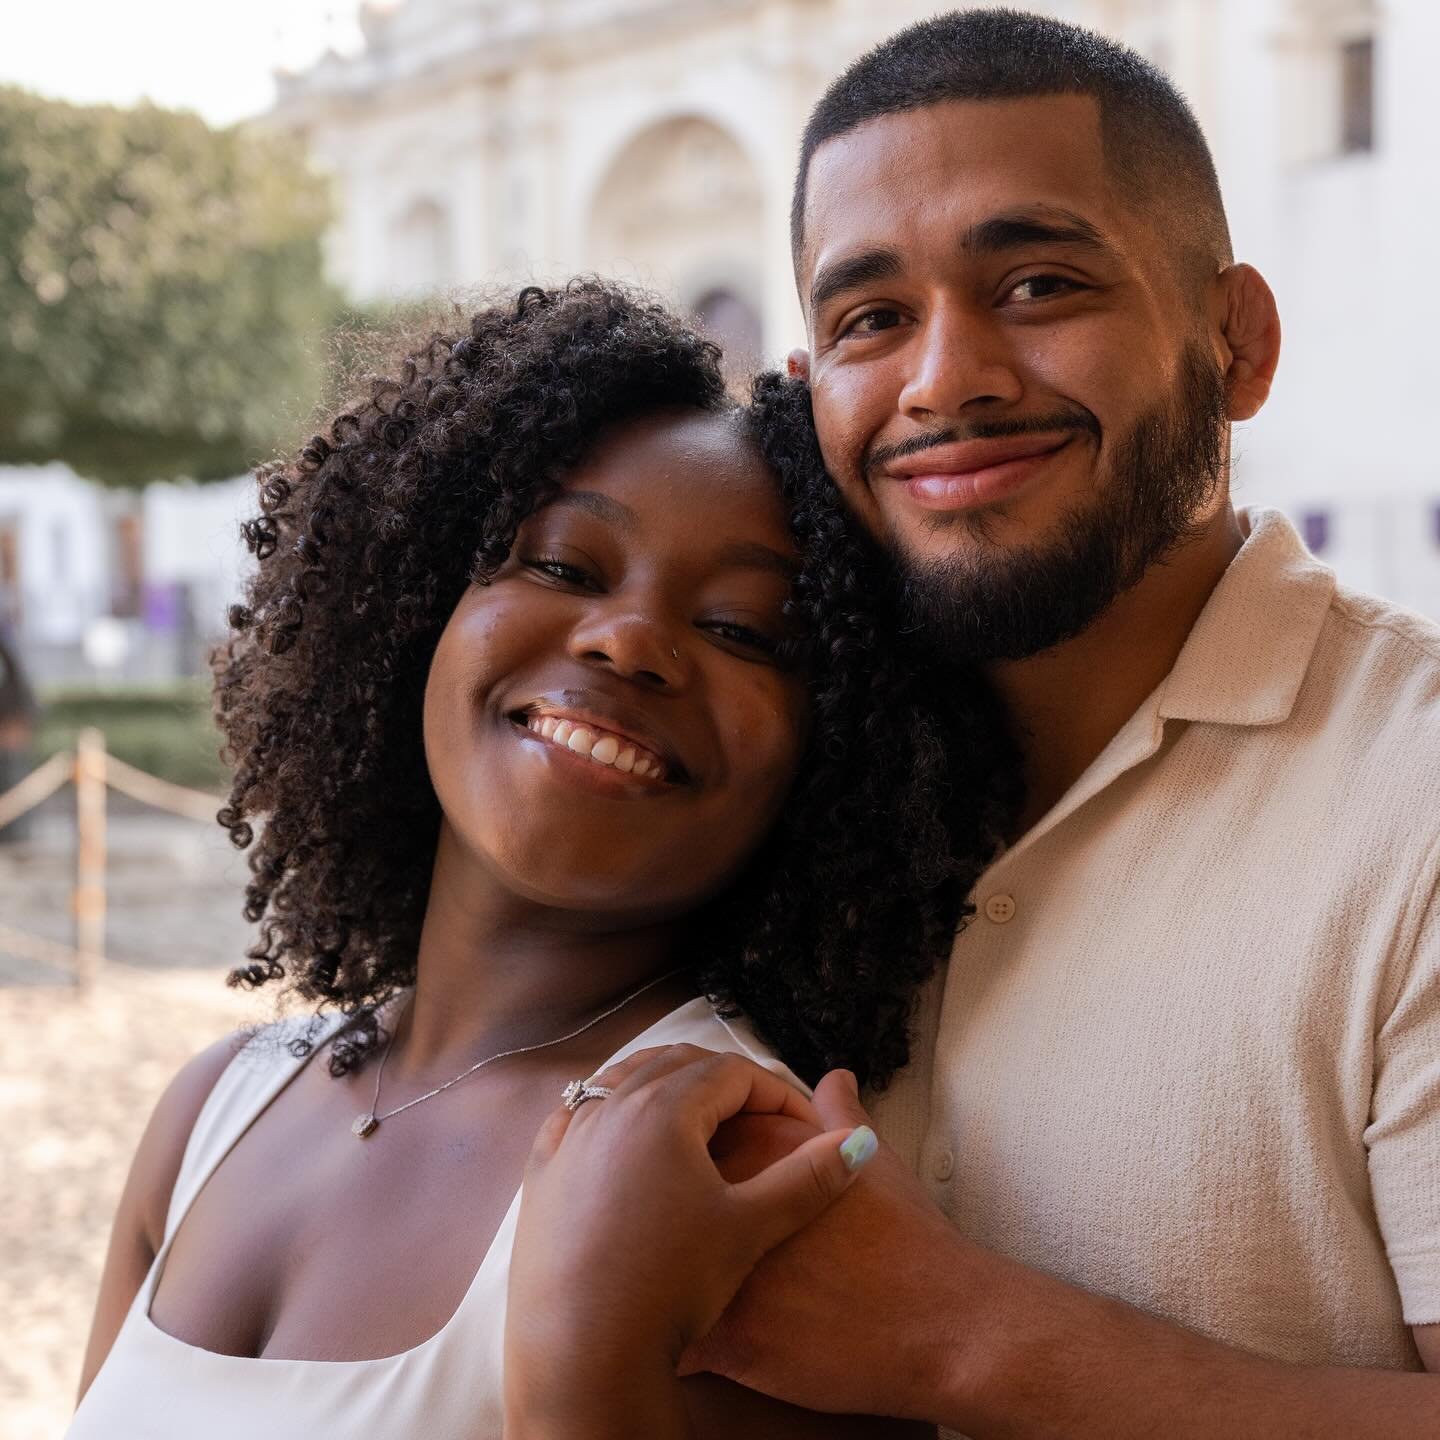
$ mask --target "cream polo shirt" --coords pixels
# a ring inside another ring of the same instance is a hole
[[[1241,515],[1249,535],[1190,634],[1172,672],[1056,807],[987,871],[974,893],[978,909],[921,1005],[914,1063],[872,1107],[880,1131],[903,1152],[965,1235],[1028,1264],[1267,1356],[1302,1363],[1420,1369],[1407,1327],[1440,1321],[1440,629],[1382,601],[1343,589],[1276,511]]]

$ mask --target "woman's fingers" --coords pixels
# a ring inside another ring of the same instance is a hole
[[[676,1114],[694,1120],[709,1137],[721,1122],[739,1112],[785,1114],[818,1126],[818,1116],[810,1100],[785,1079],[744,1056],[709,1051],[693,1045],[679,1044],[638,1051],[592,1076],[590,1083],[612,1089],[617,1099],[653,1086],[662,1091]]]
[[[852,1184],[860,1169],[878,1152],[878,1139],[869,1125],[847,1130],[835,1130],[814,1137],[786,1156],[775,1161],[752,1178],[732,1187],[732,1195],[749,1211],[753,1236],[760,1247],[758,1254],[766,1253],[817,1218]]]

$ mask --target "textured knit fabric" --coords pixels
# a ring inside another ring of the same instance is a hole
[[[1220,1339],[1287,1362],[1420,1369],[1407,1327],[1440,1321],[1440,630],[1410,613],[1340,587],[1277,512],[1242,515],[1248,536],[1191,633],[1171,673],[1058,805],[991,867],[974,892],[978,909],[922,1006],[916,1064],[873,1106],[880,1131],[908,1156],[944,1211],[972,1239],[1080,1286],[1121,1298]]]
[[[165,1240],[107,1358],[72,1421],[68,1440],[320,1440],[323,1436],[381,1440],[499,1440],[502,1432],[501,1383],[508,1269],[520,1199],[518,1192],[460,1305],[442,1329],[420,1345],[388,1358],[341,1362],[233,1357],[197,1348],[162,1332],[149,1318],[150,1306],[175,1234],[201,1187],[241,1135],[303,1066],[269,1037],[241,1052],[223,1072],[193,1128],[169,1207]],[[798,1080],[764,1048],[744,1022],[721,1020],[702,998],[672,1011],[618,1051],[612,1060],[649,1046],[687,1042],[713,1051],[743,1053],[803,1088]]]

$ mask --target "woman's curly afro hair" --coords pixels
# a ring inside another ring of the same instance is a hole
[[[329,1067],[338,1075],[362,1066],[381,1036],[376,1009],[412,980],[441,815],[421,750],[421,709],[427,671],[441,631],[468,585],[487,582],[507,556],[521,522],[547,500],[607,426],[671,407],[729,411],[718,350],[648,297],[591,278],[481,308],[461,334],[434,333],[289,461],[259,471],[260,514],[243,528],[258,563],[229,640],[214,655],[216,711],[236,775],[220,821],[250,857],[245,912],[260,936],[230,983],[251,986],[286,978],[301,997],[350,1016],[331,1048]],[[1015,803],[1017,768],[996,707],[972,676],[919,674],[889,630],[883,570],[847,525],[820,459],[803,384],[762,375],[742,420],[780,479],[802,565],[789,606],[813,709],[811,741],[781,819],[736,882],[695,916],[688,943],[698,986],[724,1008],[740,1007],[799,1074],[810,1079],[837,1065],[879,1085],[906,1061],[914,995],[947,950],[969,889],[996,847]]]

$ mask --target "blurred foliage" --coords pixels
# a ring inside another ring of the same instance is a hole
[[[93,725],[105,733],[108,751],[159,778],[219,794],[228,785],[229,773],[218,757],[221,737],[210,715],[209,681],[199,679],[160,685],[116,688],[70,688],[51,690],[41,695],[41,716],[33,753],[37,763],[57,752],[71,748],[80,729]]]
[[[321,238],[331,213],[328,194],[287,140],[236,127],[214,131],[196,116],[143,105],[133,109],[75,106],[0,86],[0,462],[66,461],[82,474],[116,485],[183,476],[202,480],[233,476],[291,441],[314,407],[322,381],[321,346],[339,312],[339,297],[323,276]]]

